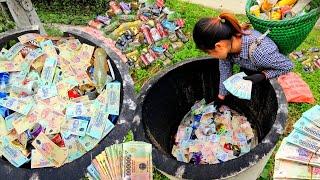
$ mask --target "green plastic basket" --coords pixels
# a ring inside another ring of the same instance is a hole
[[[255,16],[250,13],[250,7],[256,4],[256,0],[247,0],[246,8],[246,12],[247,16],[251,23],[254,28],[260,32],[263,33],[269,29],[271,31],[268,35],[278,46],[280,52],[284,54],[288,54],[295,50],[306,38],[313,28],[319,18],[320,14],[320,10],[319,3],[320,5],[320,0],[313,0],[317,3],[316,7],[309,12],[304,15],[296,17],[289,19],[279,21],[269,20],[264,20],[259,18]]]

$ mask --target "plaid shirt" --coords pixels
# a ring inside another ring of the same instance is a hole
[[[275,78],[290,71],[293,67],[293,64],[289,58],[280,53],[277,46],[269,37],[265,37],[260,44],[254,51],[252,56],[253,60],[249,60],[249,46],[254,40],[262,35],[261,33],[253,29],[250,34],[242,36],[242,41],[241,50],[240,54],[230,54],[226,60],[219,60],[220,79],[219,94],[222,95],[227,95],[228,92],[222,83],[232,75],[232,68],[233,64],[237,64],[241,67],[249,70],[256,71],[260,71],[264,73],[267,79]]]

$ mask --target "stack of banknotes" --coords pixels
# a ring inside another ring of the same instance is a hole
[[[317,105],[303,113],[302,117],[294,124],[294,129],[288,137],[284,138],[279,149],[276,154],[275,158],[274,179],[320,179],[320,106]]]
[[[121,144],[115,144],[107,148],[100,154],[93,159],[91,164],[87,168],[86,177],[90,179],[99,180],[105,179],[112,180],[118,180],[122,179],[131,180],[149,180],[153,179],[152,174],[153,170],[152,161],[152,145],[148,143],[135,141],[125,143]]]
[[[51,37],[30,33],[18,37],[19,42],[10,48],[1,50],[0,57],[0,155],[17,168],[25,164],[25,167],[37,168],[50,167],[59,167],[80,157],[95,147],[113,128],[119,115],[121,83],[115,80],[109,57],[103,49],[86,44],[73,37]]]
[[[251,98],[252,85],[252,81],[248,80],[244,80],[243,77],[248,76],[243,72],[239,73],[238,73],[230,77],[225,81],[223,83],[226,89],[233,95],[241,99],[245,99],[250,100]]]

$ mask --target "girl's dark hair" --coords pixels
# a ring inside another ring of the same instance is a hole
[[[218,17],[212,18],[203,18],[198,21],[195,26],[193,32],[193,38],[196,44],[197,48],[198,48],[204,51],[214,49],[216,43],[220,41],[221,40],[227,40],[231,39],[231,37],[236,35],[239,34],[243,35],[245,30],[249,28],[248,24],[241,26],[238,21],[233,14],[229,13],[221,13]]]

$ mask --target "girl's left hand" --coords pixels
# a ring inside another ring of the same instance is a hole
[[[262,73],[258,74],[254,74],[249,76],[243,77],[244,80],[249,80],[253,82],[254,84],[262,81],[266,79],[266,76]]]

